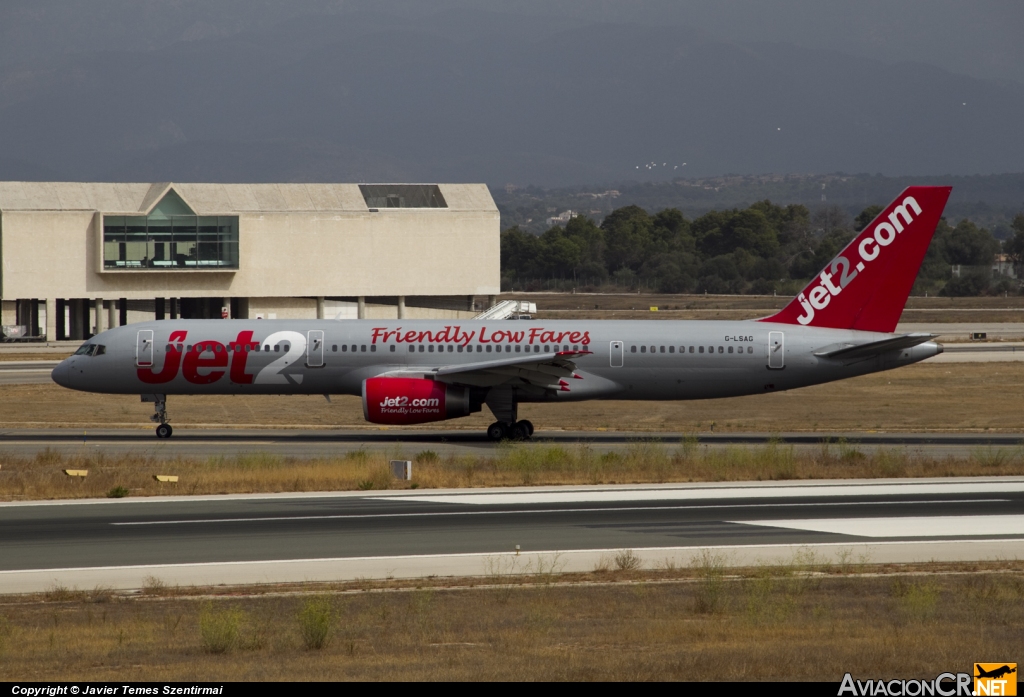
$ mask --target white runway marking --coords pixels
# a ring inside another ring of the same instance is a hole
[[[886,517],[874,518],[730,521],[741,524],[830,533],[872,538],[982,536],[1003,535],[1024,535],[1024,515],[980,515],[974,516]]]
[[[521,504],[591,503],[637,501],[741,499],[762,499],[828,497],[938,495],[946,494],[1013,493],[1024,492],[1024,482],[1015,481],[974,482],[954,481],[956,482],[923,483],[859,484],[740,487],[684,487],[667,489],[641,489],[620,491],[598,490],[582,490],[551,492],[479,492],[459,494],[405,496],[401,500],[435,503],[476,505]]]
[[[808,503],[723,504],[667,506],[618,507],[561,509],[539,509],[517,510],[425,512],[413,513],[351,514],[292,516],[276,516],[204,519],[184,519],[112,522],[112,526],[136,526],[259,522],[320,520],[426,517],[446,517],[476,515],[509,515],[602,512],[655,511],[674,510],[711,510],[741,508],[817,507],[847,505],[847,502],[814,502]],[[962,500],[904,501],[889,501],[863,502],[856,505],[905,505],[1008,502],[1008,499],[968,499]]]

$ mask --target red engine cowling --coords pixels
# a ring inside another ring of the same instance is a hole
[[[364,417],[368,422],[380,424],[403,425],[445,420],[469,415],[471,411],[469,388],[455,387],[433,380],[418,378],[394,378],[382,377],[368,379],[363,382],[362,397]]]

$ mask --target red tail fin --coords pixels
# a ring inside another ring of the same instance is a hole
[[[860,233],[803,291],[778,313],[760,321],[881,332],[894,332],[952,188],[919,186],[908,188]]]

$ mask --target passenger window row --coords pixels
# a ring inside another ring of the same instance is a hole
[[[260,343],[252,347],[248,344],[230,344],[227,348],[218,343],[201,345],[166,344],[166,351],[210,351],[261,352]],[[465,347],[461,345],[447,344],[437,345],[409,344],[409,353],[420,352],[449,352],[473,352],[473,346]],[[531,353],[531,346],[494,344],[485,346],[476,344],[476,352]],[[377,345],[339,345],[335,344],[331,346],[331,352],[377,352]],[[567,351],[580,351],[580,345],[533,345],[533,353]],[[105,347],[93,344],[85,344],[77,350],[76,355],[100,355],[105,353]],[[289,344],[263,345],[262,352],[277,352],[289,350]],[[396,346],[392,344],[388,347],[391,353],[396,352]],[[589,345],[584,344],[582,350],[589,350]]]
[[[172,351],[201,352],[208,351],[218,353],[223,351],[246,352],[261,352],[260,344],[251,347],[248,343],[243,345],[232,343],[226,347],[218,343],[212,344],[198,344],[194,345],[172,344],[166,344],[166,351]],[[281,352],[282,350],[286,352],[290,349],[290,344],[263,345],[262,352]]]
[[[676,346],[668,346],[666,352],[666,346],[641,346],[631,345],[630,350],[631,353],[649,353],[667,353],[672,354],[676,352]],[[744,347],[740,346],[735,347],[731,346],[726,347],[722,346],[707,346],[707,353],[711,354],[716,353],[722,354],[726,353],[731,354],[735,353],[740,354],[744,354]],[[679,346],[678,350],[680,354],[687,353],[694,353],[705,354],[705,346]],[[746,346],[746,354],[753,354],[753,346]]]

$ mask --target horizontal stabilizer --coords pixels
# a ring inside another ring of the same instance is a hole
[[[936,338],[938,334],[914,333],[903,335],[872,342],[860,344],[855,344],[847,342],[829,345],[814,352],[814,356],[836,359],[851,359],[869,357],[895,350],[899,350],[916,346]]]

